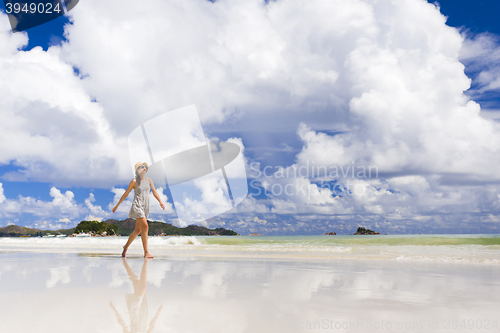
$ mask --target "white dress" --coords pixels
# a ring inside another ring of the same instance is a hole
[[[142,296],[137,295],[133,294],[126,294],[126,301],[131,321],[130,326],[130,333],[147,332],[148,328],[148,307],[146,295]]]
[[[150,192],[149,178],[146,177],[145,179],[141,181],[139,186],[134,189],[134,197],[131,208],[129,214],[128,218],[148,218],[149,214],[149,190]]]

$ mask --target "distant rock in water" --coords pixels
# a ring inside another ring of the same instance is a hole
[[[373,230],[366,229],[363,227],[358,227],[357,232],[352,235],[379,235],[379,233],[377,232],[371,231]]]
[[[328,232],[330,233],[326,233],[323,235],[337,235],[336,232]]]
[[[248,234],[248,236],[263,236],[261,234],[257,233],[251,233],[253,234]]]

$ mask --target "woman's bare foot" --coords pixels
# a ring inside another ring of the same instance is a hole
[[[127,250],[124,245],[123,248],[122,257],[126,257],[126,254]]]
[[[144,256],[146,258],[155,258],[148,252],[146,252]]]

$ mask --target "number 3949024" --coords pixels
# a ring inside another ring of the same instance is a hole
[[[35,14],[35,13],[40,14],[48,14],[59,13],[63,11],[59,3],[54,4],[50,3],[6,3],[6,13],[9,14],[13,13],[17,14],[22,12],[28,14],[28,13]]]

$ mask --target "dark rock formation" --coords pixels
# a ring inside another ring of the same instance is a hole
[[[371,231],[373,230],[366,229],[363,227],[358,227],[357,232],[352,235],[379,235],[379,233],[377,232]]]

